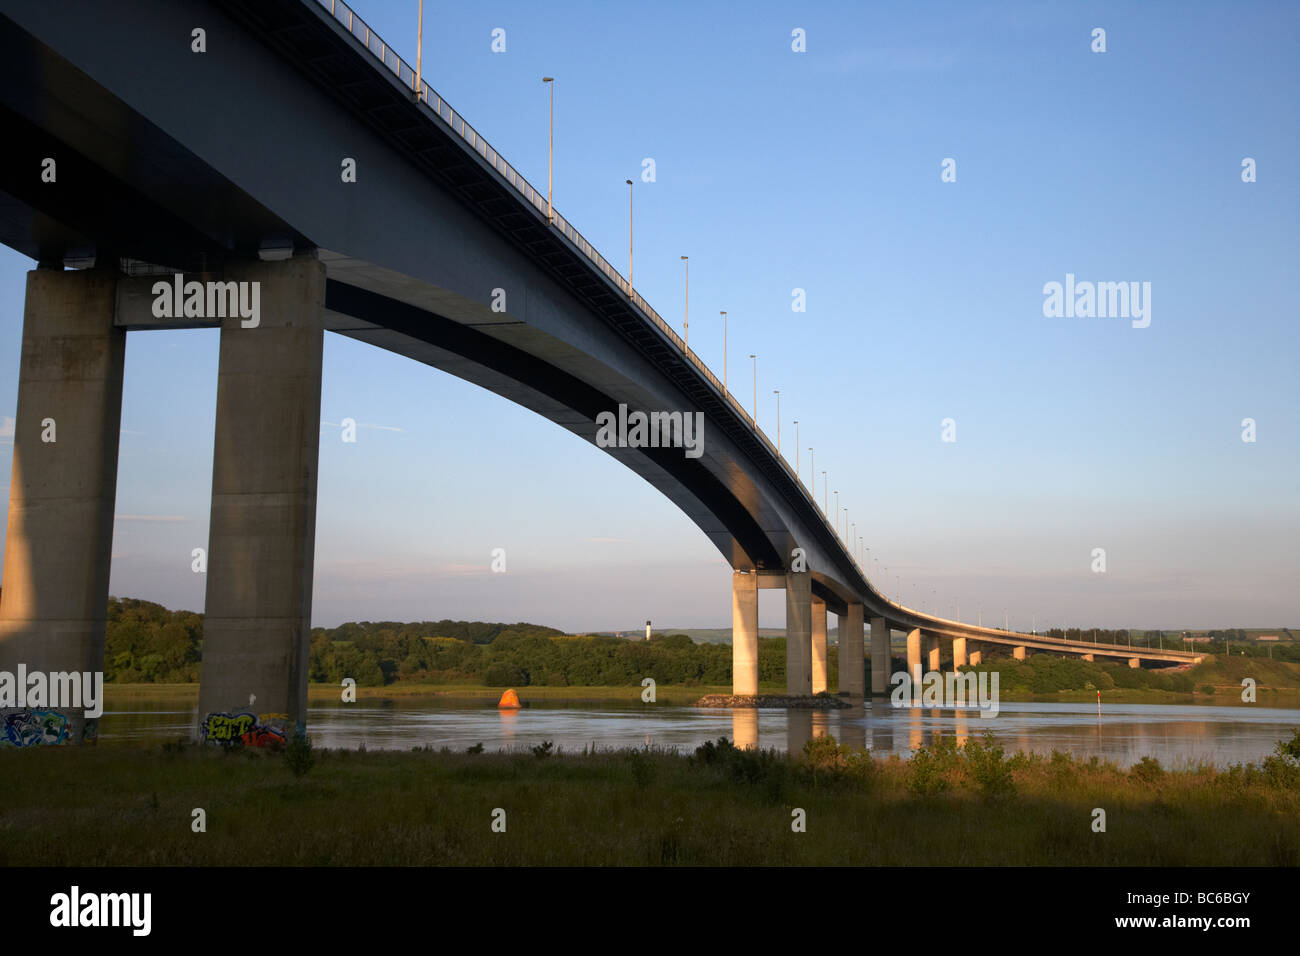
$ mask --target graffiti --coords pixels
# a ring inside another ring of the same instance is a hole
[[[69,719],[58,711],[39,709],[25,709],[3,715],[3,729],[0,733],[0,744],[21,747],[62,744],[70,738]]]
[[[234,714],[220,713],[208,713],[201,725],[201,736],[204,741],[229,745],[237,741],[243,745],[259,747],[283,744],[286,738],[285,729],[288,719],[286,714],[264,714],[256,716],[246,711]]]

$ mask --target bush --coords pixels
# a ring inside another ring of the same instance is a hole
[[[1144,783],[1151,784],[1163,778],[1165,772],[1157,759],[1149,756],[1143,756],[1140,761],[1132,766],[1129,772],[1130,776]]]
[[[996,744],[992,731],[986,731],[982,743],[977,737],[971,737],[967,742],[964,749],[964,756],[971,775],[986,798],[995,799],[1013,794],[1015,787],[1009,762],[1005,759],[1004,748]]]
[[[315,756],[310,739],[303,731],[297,730],[284,748],[284,759],[295,777],[300,777],[304,775],[311,769],[315,762]]]

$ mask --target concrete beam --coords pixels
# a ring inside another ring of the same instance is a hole
[[[828,687],[827,660],[827,606],[825,602],[814,598],[811,605],[811,692],[815,694],[827,691]]]
[[[855,698],[864,696],[865,683],[864,664],[864,606],[859,603],[849,603],[839,622],[839,653],[838,668],[840,692]]]
[[[871,625],[872,695],[881,695],[889,693],[889,673],[891,666],[891,651],[890,632],[885,619],[880,617],[872,617]]]
[[[296,258],[282,262],[246,263],[227,269],[228,279],[260,283],[260,325],[244,329],[238,316],[224,320],[221,328],[204,643],[199,698],[199,736],[204,738],[210,715],[251,714],[262,731],[288,736],[305,725],[319,443],[325,267],[314,258]],[[232,726],[215,716],[213,726]]]
[[[967,638],[953,638],[953,666],[955,670],[968,664],[967,647]]]
[[[812,618],[811,575],[807,571],[786,573],[786,667],[787,693],[791,695],[810,695],[812,684],[811,661]]]
[[[20,663],[30,671],[102,673],[114,514],[126,332],[113,326],[116,277],[105,272],[38,269],[28,272],[21,347],[0,618],[0,669],[15,674]],[[97,720],[85,716],[86,707],[59,707],[38,722],[25,707],[27,728],[19,732],[27,743],[79,743],[97,736]]]
[[[738,572],[733,572],[733,631],[732,636],[733,682],[732,691],[733,695],[753,696],[758,694],[758,574]]]

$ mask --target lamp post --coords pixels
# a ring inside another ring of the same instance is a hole
[[[553,214],[553,129],[554,77],[543,77],[543,82],[548,85],[550,92],[550,114],[548,140],[548,223],[553,223],[554,219]]]
[[[826,469],[822,471],[823,476],[824,494],[823,515],[825,516],[828,509],[828,486]]]
[[[838,517],[840,510],[838,503],[838,490],[835,491],[837,508],[836,509],[836,521],[835,530],[838,537],[839,535],[839,528]]]
[[[720,313],[723,319],[724,331],[724,395],[728,393],[727,376],[727,312],[723,309]]]
[[[689,257],[684,255],[679,258],[685,263],[685,294],[684,317],[684,343],[686,351],[689,352]]]
[[[773,390],[776,397],[778,418],[777,425],[777,445],[778,457],[780,453],[780,389]]]
[[[751,353],[749,356],[753,362],[753,388],[754,394],[753,403],[753,421],[756,429],[757,427],[757,420],[756,416],[757,402],[756,369],[756,355]]]
[[[629,272],[628,276],[629,292],[633,284],[633,201],[634,189],[632,180],[628,179],[624,181],[629,187]]]
[[[417,38],[417,60],[415,74],[415,88],[417,99],[422,98],[421,82],[422,46],[423,4],[423,0],[419,0],[418,15]]]

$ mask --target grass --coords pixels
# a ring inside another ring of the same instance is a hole
[[[6,798],[0,808],[0,866],[45,865],[1000,865],[1185,866],[1300,865],[1300,732],[1261,767],[1167,771],[1149,758],[1127,772],[1105,762],[1004,753],[992,739],[969,741],[964,749],[945,739],[910,760],[877,760],[819,737],[795,757],[710,743],[689,757],[655,750],[496,753],[314,751],[311,769],[296,777],[284,755],[256,750],[225,752],[177,744],[156,748],[46,748],[0,751]],[[193,809],[206,810],[207,832],[191,832]],[[795,807],[806,812],[806,833],[791,832]],[[491,830],[495,808],[506,810],[506,833]],[[1094,808],[1106,811],[1106,833],[1093,832]]]

